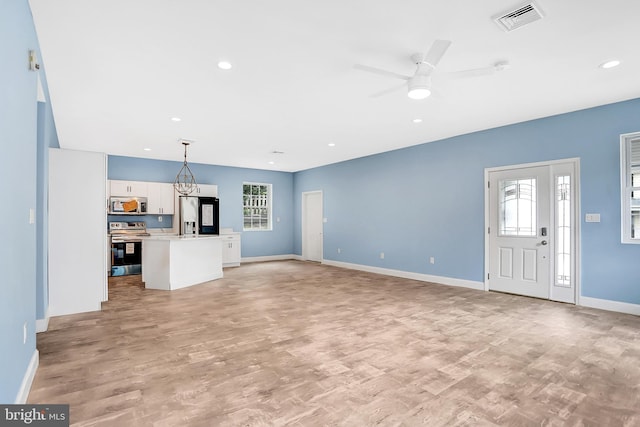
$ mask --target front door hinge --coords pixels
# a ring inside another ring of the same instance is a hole
[[[488,227],[487,232],[489,235],[490,233],[490,227]]]
[[[487,184],[487,188],[490,188],[490,181],[488,181]]]
[[[487,276],[487,280],[491,279],[490,278],[490,274],[488,272]]]

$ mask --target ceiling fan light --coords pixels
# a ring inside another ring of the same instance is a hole
[[[424,99],[430,96],[431,92],[430,88],[424,87],[412,87],[408,92],[408,96],[409,98],[419,100]]]
[[[430,96],[431,92],[431,83],[429,75],[417,74],[411,78],[408,83],[408,97],[412,99],[419,100],[424,99]]]

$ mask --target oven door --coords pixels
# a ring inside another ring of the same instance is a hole
[[[141,274],[142,252],[142,240],[114,238],[113,237],[111,247],[111,276],[120,276],[136,274]]]

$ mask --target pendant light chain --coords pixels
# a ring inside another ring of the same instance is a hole
[[[184,146],[184,162],[182,167],[178,173],[174,182],[174,187],[177,192],[181,195],[185,196],[191,194],[196,188],[197,184],[194,176],[188,165],[187,160],[187,146],[191,143],[187,141],[183,140],[181,142]]]

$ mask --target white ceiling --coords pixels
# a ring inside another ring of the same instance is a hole
[[[494,127],[628,99],[640,97],[640,24],[640,2],[628,0],[538,0],[546,18],[507,34],[499,29],[491,17],[524,4],[513,0],[398,0],[271,0],[30,0],[41,48],[61,148],[97,151],[118,155],[181,161],[183,155],[179,137],[197,141],[189,150],[189,162],[289,171],[296,171]],[[375,99],[369,96],[403,82],[352,68],[356,63],[413,75],[411,54],[427,50],[436,38],[453,42],[432,76],[435,94],[423,101],[410,100],[403,89]],[[508,60],[511,68],[493,75],[455,80],[446,73],[488,66],[500,60]],[[606,71],[597,66],[612,57],[622,61],[620,66]],[[216,65],[222,58],[234,64],[230,71],[220,70]]]

